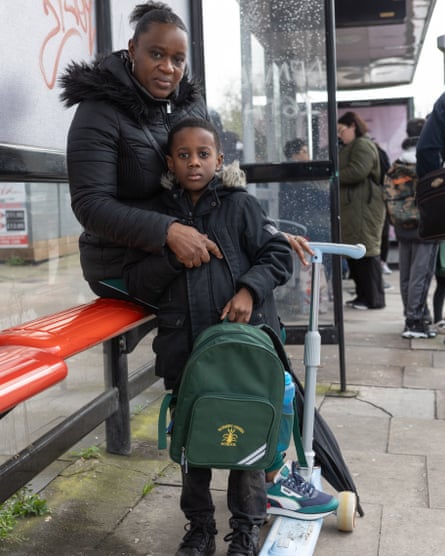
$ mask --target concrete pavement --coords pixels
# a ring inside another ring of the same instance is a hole
[[[350,471],[355,480],[365,514],[364,518],[357,518],[356,528],[351,534],[337,531],[335,516],[326,517],[314,556],[348,555],[353,556],[402,556],[414,554],[433,556],[445,553],[445,477],[443,471],[445,460],[445,336],[424,340],[406,340],[399,337],[403,326],[397,271],[384,279],[394,286],[387,294],[387,308],[376,311],[360,311],[344,308],[348,396],[338,396],[338,346],[322,346],[322,362],[318,375],[318,406],[337,438]],[[184,518],[178,508],[180,485],[179,468],[169,461],[167,453],[157,451],[157,410],[163,394],[162,384],[157,383],[135,401],[132,425],[133,452],[130,457],[110,456],[101,449],[100,459],[83,460],[72,450],[52,466],[53,479],[42,489],[41,496],[47,499],[52,512],[49,516],[24,520],[13,530],[16,538],[0,546],[0,554],[44,556],[80,556],[94,554],[100,556],[173,556],[183,533]],[[217,556],[226,554],[224,535],[229,532],[225,498],[226,472],[215,472],[213,491],[217,508]],[[303,371],[303,346],[287,346],[295,368]],[[82,441],[83,447],[102,442],[102,428]],[[348,300],[352,282],[344,280],[344,299]],[[35,488],[48,482],[39,477]],[[325,482],[325,490],[334,492]]]

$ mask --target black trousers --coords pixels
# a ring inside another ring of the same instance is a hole
[[[385,307],[385,298],[380,256],[374,257],[365,257],[361,259],[348,259],[348,263],[350,271],[350,278],[354,281],[356,289],[356,297],[357,301],[363,303],[370,308],[376,309]]]
[[[445,297],[445,277],[441,277],[436,275],[436,286],[433,297],[433,301],[434,321],[435,323],[441,321],[443,318],[443,309]]]
[[[266,517],[266,509],[267,501],[264,470],[231,470],[229,474],[227,496],[227,504],[232,517],[247,525],[262,525]],[[212,476],[212,469],[189,467],[187,471],[182,473],[183,484],[180,502],[180,506],[187,519],[191,521],[195,520],[204,521],[213,519],[215,509],[210,490],[210,484]]]

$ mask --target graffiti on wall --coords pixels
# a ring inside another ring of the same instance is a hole
[[[63,52],[68,42],[73,38],[77,38],[87,42],[89,55],[93,54],[96,30],[93,24],[93,0],[42,0],[42,6],[48,22],[49,29],[42,43],[39,54],[40,71],[48,88],[53,89],[55,85],[60,62]]]

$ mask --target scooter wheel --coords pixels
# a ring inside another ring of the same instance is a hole
[[[337,527],[339,531],[352,532],[355,527],[357,508],[357,498],[355,493],[351,491],[343,491],[338,493],[337,497],[339,504],[336,512],[337,516]]]

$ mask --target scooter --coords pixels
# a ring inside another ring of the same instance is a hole
[[[320,365],[321,339],[318,329],[320,274],[324,254],[334,254],[359,259],[365,255],[366,250],[364,246],[360,244],[355,245],[311,242],[310,246],[314,253],[311,259],[312,268],[309,324],[304,343],[304,360],[305,368],[303,425],[301,442],[304,453],[305,464],[301,471],[302,476],[319,490],[322,490],[321,466],[314,466],[315,453],[313,449],[314,427],[314,419],[316,400],[317,369]],[[274,516],[274,520],[260,552],[260,556],[310,556],[314,552],[323,523],[323,518],[312,520],[305,520],[282,516]],[[358,504],[356,492],[345,490],[338,492],[337,497],[339,503],[336,513],[338,530],[349,532],[354,531]]]

